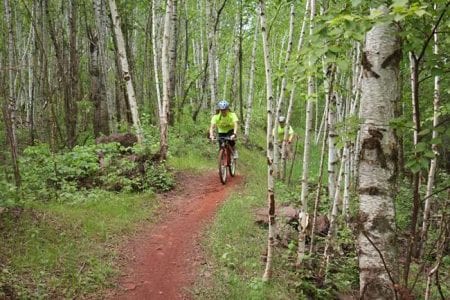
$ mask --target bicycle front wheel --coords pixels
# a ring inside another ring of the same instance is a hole
[[[234,157],[234,156],[231,151],[230,155],[229,171],[231,176],[234,177],[236,173],[236,167],[237,161]]]
[[[219,162],[218,166],[219,172],[219,177],[222,184],[225,184],[227,180],[227,154],[225,150],[226,149],[220,149],[219,154],[218,162]]]

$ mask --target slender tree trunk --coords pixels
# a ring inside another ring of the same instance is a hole
[[[252,107],[254,92],[254,81],[256,66],[256,62],[255,64],[256,59],[257,41],[258,31],[259,25],[258,27],[256,23],[255,27],[254,38],[251,57],[251,64],[249,78],[248,89],[247,106],[244,130],[244,137],[245,143],[249,143],[250,124],[252,112]]]
[[[215,11],[214,6],[212,0],[206,0],[207,4],[208,20],[208,55],[209,75],[210,97],[210,108],[212,115],[215,110],[215,106],[217,102],[217,85],[216,62],[216,35],[215,26],[216,18],[214,11]]]
[[[323,174],[325,155],[326,143],[327,139],[328,123],[326,119],[324,123],[325,125],[324,134],[322,142],[321,153],[321,157],[319,167],[319,174],[318,183],[315,201],[314,205],[313,218],[311,227],[310,240],[310,245],[309,252],[312,253],[314,252],[314,246],[315,230],[318,211],[320,202],[322,187],[323,178]],[[328,103],[326,103],[325,108],[325,119],[328,115]],[[325,99],[328,101],[330,99]]]
[[[404,281],[406,287],[408,284],[409,270],[414,250],[417,244],[417,239],[416,235],[418,219],[420,207],[420,196],[419,192],[420,184],[420,171],[413,174],[413,204],[410,228],[410,234],[408,244],[408,249],[405,262]],[[419,61],[414,53],[410,52],[409,55],[410,60],[411,78],[412,105],[413,109],[413,121],[414,125],[413,142],[415,148],[419,141],[420,123],[419,94],[418,96],[419,88]]]
[[[168,121],[170,125],[174,125],[175,119],[176,96],[176,83],[177,51],[177,0],[171,0],[172,4],[169,6],[171,7],[170,14],[170,24],[169,45],[168,60],[169,64],[168,68],[169,74],[169,87],[168,91],[169,95],[169,106],[166,112],[168,113]]]
[[[160,116],[162,113],[162,101],[160,89],[159,74],[159,64],[160,60],[158,56],[158,38],[157,34],[158,32],[157,28],[158,24],[157,20],[156,11],[158,3],[158,0],[152,0],[152,42],[153,63],[154,73],[155,86],[158,109],[158,115]]]
[[[173,94],[171,91],[171,82],[170,65],[170,50],[173,31],[172,16],[174,1],[170,0],[167,0],[166,7],[166,11],[164,21],[164,30],[162,50],[161,64],[163,87],[162,110],[160,116],[160,159],[165,160],[167,156],[168,146],[168,135],[169,113],[170,102],[172,101]]]
[[[396,269],[395,228],[395,209],[393,200],[396,176],[396,158],[397,144],[393,131],[389,126],[389,122],[394,116],[394,110],[395,102],[399,100],[398,88],[399,80],[399,64],[401,57],[401,51],[397,27],[391,23],[385,23],[374,26],[366,35],[365,49],[363,55],[364,76],[362,82],[362,91],[360,113],[363,123],[360,127],[361,139],[359,169],[359,178],[360,218],[361,228],[358,236],[360,279],[360,294],[363,299],[392,299],[396,297],[393,285],[398,282]],[[387,9],[382,7],[383,11],[387,14]]]
[[[276,223],[275,216],[275,201],[274,180],[273,157],[273,137],[272,133],[273,115],[273,100],[272,77],[272,72],[270,58],[270,50],[268,40],[268,36],[265,11],[265,4],[263,0],[260,0],[260,16],[262,39],[263,44],[266,82],[266,94],[267,100],[266,104],[267,112],[267,128],[266,137],[267,159],[268,164],[267,173],[268,186],[267,189],[268,211],[269,227],[268,235],[267,258],[266,265],[263,277],[263,281],[267,281],[271,278],[274,246],[275,242]]]
[[[300,201],[301,205],[299,217],[299,232],[297,256],[297,266],[300,267],[305,254],[305,248],[306,232],[308,224],[308,209],[307,205],[308,187],[309,174],[310,154],[312,127],[313,107],[314,79],[310,74],[308,77],[308,96],[306,112],[304,145],[302,177],[301,182],[301,192]],[[310,20],[310,35],[312,35],[314,30],[314,25],[315,7],[316,3],[315,0],[310,0],[311,5]],[[310,68],[312,63],[309,61]]]
[[[421,253],[425,247],[427,236],[429,221],[431,206],[431,196],[432,194],[437,166],[437,158],[439,154],[438,149],[438,145],[434,142],[431,147],[435,157],[431,159],[428,175],[427,185],[425,197],[425,202],[423,214],[423,220],[421,234]],[[437,127],[439,123],[440,94],[440,76],[436,75],[434,78],[434,96],[433,107],[434,111],[433,118],[433,124],[432,139],[436,140],[438,136]],[[438,35],[436,31],[434,34],[434,53],[437,57],[438,53]]]
[[[284,64],[284,68],[283,69],[284,73],[281,84],[281,89],[279,97],[277,100],[275,115],[274,130],[274,167],[275,173],[279,179],[284,173],[284,168],[279,168],[279,153],[278,155],[279,147],[279,143],[281,143],[281,159],[284,163],[286,159],[286,147],[287,137],[289,133],[289,127],[286,127],[283,137],[283,141],[278,141],[278,124],[277,120],[281,112],[281,108],[284,100],[287,88],[288,66],[290,59],[292,48],[294,27],[295,13],[295,5],[292,3],[290,6],[290,18],[289,27],[288,42]]]
[[[308,14],[311,0],[306,0],[305,10],[301,29],[298,43],[297,48],[297,53],[299,53],[302,47],[303,43],[304,35],[306,26],[306,22],[308,18]],[[295,88],[296,90],[295,77],[293,80],[293,86],[291,91],[290,94],[289,102],[286,115],[286,128],[289,128],[290,124],[290,121],[293,109],[293,105],[295,97]],[[282,179],[285,180],[286,168],[286,160],[282,160]],[[297,149],[297,140],[295,145],[294,152],[295,154]],[[296,160],[294,156],[292,164]],[[286,149],[282,149],[283,152]],[[285,139],[288,137],[286,135]],[[286,130],[285,133],[286,134]]]
[[[14,174],[16,188],[20,188],[21,184],[21,178],[18,160],[18,146],[16,132],[16,99],[14,89],[14,84],[16,76],[16,70],[14,54],[15,53],[13,24],[11,8],[9,0],[4,0],[5,15],[7,28],[8,28],[8,94],[8,101],[3,106],[3,113],[8,141],[10,145]]]
[[[122,74],[122,78],[126,85],[127,98],[131,112],[132,119],[133,125],[136,131],[137,138],[139,143],[141,143],[143,139],[143,135],[141,127],[140,122],[137,103],[133,84],[131,76],[127,58],[125,42],[121,28],[121,24],[116,5],[115,0],[109,0],[109,5],[115,34],[117,42],[117,54],[119,58]]]

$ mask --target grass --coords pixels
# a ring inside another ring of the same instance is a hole
[[[87,200],[79,199],[70,204],[66,203],[36,203],[24,209],[18,218],[4,218],[2,224],[2,246],[0,250],[0,260],[2,271],[0,275],[0,286],[4,286],[0,293],[0,298],[5,297],[8,290],[13,291],[16,298],[23,299],[71,298],[95,292],[112,284],[117,274],[117,267],[116,246],[122,237],[131,232],[139,222],[151,219],[157,205],[153,194],[118,194],[101,192],[97,192],[96,198],[92,196]]]
[[[242,144],[239,148],[240,157],[238,161],[238,173],[245,175],[245,186],[241,189],[237,189],[219,211],[213,224],[207,234],[203,244],[208,254],[208,259],[212,274],[212,278],[205,278],[197,284],[193,291],[197,299],[291,299],[296,296],[287,290],[282,282],[275,280],[268,285],[261,280],[265,265],[260,258],[265,251],[267,240],[267,230],[256,225],[254,221],[253,209],[266,206],[267,166],[265,162],[265,151],[256,156],[256,150],[247,150]]]

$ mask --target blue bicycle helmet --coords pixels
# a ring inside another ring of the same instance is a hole
[[[227,109],[229,108],[229,104],[226,100],[222,100],[220,101],[219,101],[217,105],[218,109],[223,110]]]

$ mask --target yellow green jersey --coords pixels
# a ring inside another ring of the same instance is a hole
[[[284,137],[284,134],[286,126],[284,127],[278,126],[278,141],[282,141]],[[294,133],[293,129],[290,125],[289,127],[289,136],[293,135]]]
[[[237,115],[233,112],[228,112],[224,117],[219,111],[219,113],[213,116],[210,123],[216,125],[218,129],[218,133],[226,133],[234,129],[234,123],[238,121],[238,119]]]

